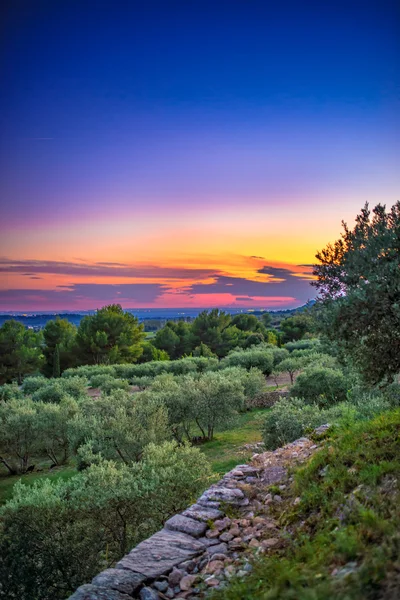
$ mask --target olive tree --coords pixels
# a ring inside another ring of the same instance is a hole
[[[84,463],[88,455],[87,451],[105,458],[124,462],[126,464],[140,459],[144,447],[151,442],[160,443],[169,437],[167,409],[155,399],[143,397],[141,393],[131,395],[122,390],[115,390],[107,396],[103,395],[99,398],[88,398],[80,403],[80,411],[70,422],[70,437],[73,448],[78,451],[79,447],[84,446],[85,451],[79,455]]]

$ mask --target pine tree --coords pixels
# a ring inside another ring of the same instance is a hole
[[[57,378],[60,377],[61,373],[60,366],[60,359],[59,346],[58,343],[55,347],[55,350],[53,356],[53,377]]]

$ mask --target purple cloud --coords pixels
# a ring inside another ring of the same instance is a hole
[[[230,277],[224,276],[217,276],[213,283],[203,284],[199,283],[191,286],[189,291],[193,294],[219,294],[228,292],[241,298],[256,297],[263,297],[267,299],[271,297],[283,297],[292,298],[299,302],[303,303],[315,297],[315,291],[311,286],[309,280],[295,275],[288,269],[266,266],[258,271],[259,273],[271,275],[275,278],[270,281],[255,281],[243,278]]]
[[[199,268],[200,269],[168,267],[160,267],[152,265],[131,265],[119,263],[107,263],[101,262],[92,264],[88,263],[63,262],[57,261],[25,260],[19,260],[15,261],[7,258],[0,258],[0,272],[7,273],[21,273],[26,274],[29,270],[29,275],[36,275],[40,273],[69,275],[107,277],[155,278],[174,279],[192,279],[197,278],[201,279],[214,276],[216,273],[215,269]]]

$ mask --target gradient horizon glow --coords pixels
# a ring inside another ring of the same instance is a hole
[[[399,198],[400,118],[400,5],[393,0],[314,3],[289,1],[281,8],[264,0],[137,2],[65,2],[6,0],[1,6],[0,179],[0,310],[86,310],[117,301],[125,308],[166,307],[234,307],[276,309],[297,307],[316,295],[310,284],[315,252],[340,236],[342,219],[351,224],[365,203],[393,205]]]

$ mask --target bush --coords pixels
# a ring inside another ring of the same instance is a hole
[[[196,449],[171,443],[166,443],[160,446],[151,445],[146,448],[141,462],[132,465],[116,464],[110,461],[103,461],[68,480],[43,480],[31,486],[16,484],[13,498],[1,509],[0,567],[1,593],[3,598],[63,600],[79,586],[119,559],[133,546],[159,529],[167,518],[186,507],[206,486],[211,473],[206,458]]]
[[[237,380],[239,385],[243,386],[243,391],[245,399],[251,401],[262,393],[266,389],[265,377],[259,369],[253,368],[247,370],[241,367],[229,367],[220,371],[221,373],[234,381]]]
[[[13,383],[11,384],[5,384],[0,386],[0,401],[6,402],[12,399],[19,398],[23,398],[23,393],[19,388],[17,383]]]
[[[77,400],[86,396],[87,394],[87,386],[88,382],[86,378],[82,377],[70,377],[65,379],[60,378],[48,380],[46,380],[46,385],[40,388],[32,395],[32,399],[35,401],[59,403],[64,397],[69,396]]]
[[[25,378],[21,387],[22,390],[25,395],[30,395],[34,393],[44,387],[48,384],[49,380],[43,376],[36,376],[30,377]]]
[[[252,348],[246,351],[236,351],[232,352],[220,362],[220,368],[224,369],[228,367],[242,367],[246,369],[256,368],[260,370],[266,377],[272,373],[273,365],[273,355],[271,349],[254,349]]]
[[[100,388],[102,392],[106,394],[110,394],[113,390],[120,389],[127,391],[129,390],[129,382],[126,380],[114,378],[111,376],[106,374],[102,374],[93,376],[90,381],[91,387],[96,388]]]
[[[263,425],[263,440],[268,450],[273,450],[297,439],[303,436],[311,430],[325,423],[334,421],[338,422],[342,416],[346,413],[347,407],[336,407],[335,409],[325,410],[314,404],[306,404],[302,399],[296,398],[291,399],[281,398],[267,413]]]
[[[311,350],[316,351],[320,345],[320,340],[317,338],[310,339],[305,339],[286,343],[284,346],[289,352],[293,352],[295,350]]]
[[[341,370],[323,367],[317,366],[308,368],[298,376],[291,390],[292,397],[302,397],[306,403],[313,404],[315,403],[322,407],[326,407],[344,401],[346,398],[349,387],[349,383]]]

